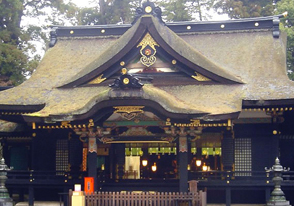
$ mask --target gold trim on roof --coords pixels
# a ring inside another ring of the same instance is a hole
[[[157,46],[159,47],[158,43],[155,41],[149,33],[147,33],[140,43],[136,46],[138,47],[136,48],[141,47],[140,52],[140,53],[142,56],[140,59],[141,63],[146,66],[149,67],[155,63],[156,61],[156,56],[155,58],[156,50],[155,46]],[[150,47],[151,49],[146,48],[146,47]]]
[[[230,119],[226,122],[204,123],[200,123],[202,122],[198,119],[190,119],[190,123],[172,123],[170,119],[168,117],[166,121],[166,126],[183,127],[226,127],[231,126],[231,121]]]
[[[117,106],[112,108],[117,109],[113,112],[116,113],[132,113],[136,112],[140,113],[144,113],[144,111],[142,109],[146,106]]]
[[[88,83],[89,84],[99,84],[105,80],[106,80],[106,78],[102,78],[103,74],[101,74],[101,75],[97,77]]]
[[[192,75],[191,77],[198,81],[210,81],[212,80],[196,72],[194,73],[197,75]]]
[[[262,107],[260,108],[244,108],[243,111],[252,111],[256,112],[265,111],[267,112],[272,111],[292,111],[294,108],[292,107],[274,107],[266,108]]]

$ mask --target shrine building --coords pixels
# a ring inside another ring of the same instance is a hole
[[[265,167],[272,167],[276,157],[280,157],[281,165],[294,169],[294,83],[287,77],[286,52],[286,34],[279,30],[279,21],[284,15],[223,21],[191,22],[180,22],[166,23],[161,16],[161,9],[148,1],[136,10],[133,24],[82,26],[53,26],[50,35],[50,46],[35,72],[30,78],[20,85],[0,92],[0,137],[3,156],[8,166],[14,168],[8,174],[7,187],[12,195],[17,195],[19,201],[26,200],[26,197],[37,200],[59,200],[59,195],[67,192],[76,184],[84,185],[84,177],[93,177],[95,191],[153,191],[188,192],[188,180],[198,180],[198,189],[207,190],[207,203],[265,203],[273,187],[270,174],[265,171]],[[294,192],[294,183],[291,175],[287,175],[288,179],[283,182],[282,187],[290,202],[292,197],[288,195]]]

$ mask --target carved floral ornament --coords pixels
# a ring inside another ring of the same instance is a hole
[[[127,120],[131,120],[138,116],[139,114],[144,113],[143,108],[146,106],[115,106],[117,107],[112,107],[115,109],[114,113],[117,113],[121,115],[121,117]]]
[[[159,47],[158,43],[155,41],[149,33],[147,33],[142,40],[137,46],[137,47],[141,47],[140,52],[141,55],[140,62],[147,67],[149,67],[155,63],[156,62],[156,58],[155,56],[156,52],[156,48],[155,46]]]

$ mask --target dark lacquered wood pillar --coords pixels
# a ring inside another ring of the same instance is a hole
[[[124,175],[125,158],[125,144],[116,144],[115,147],[116,162],[116,166],[117,178],[119,179],[123,179]]]
[[[177,150],[178,158],[179,176],[179,191],[182,192],[188,192],[188,172],[187,168],[188,164],[188,144],[187,135],[184,131],[184,128],[180,128],[179,138],[178,145],[178,152]]]
[[[223,170],[226,171],[232,171],[234,162],[234,140],[233,133],[230,126],[223,132],[222,147],[222,158]]]
[[[89,133],[88,144],[88,176],[94,178],[94,191],[97,191],[97,156],[97,149],[96,136],[95,134],[91,134],[91,132]]]

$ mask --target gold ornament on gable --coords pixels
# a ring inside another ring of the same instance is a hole
[[[149,67],[155,63],[156,62],[156,58],[155,56],[156,52],[156,48],[155,46],[159,47],[158,43],[155,41],[149,33],[147,33],[142,40],[137,46],[138,47],[136,48],[141,47],[140,52],[141,56],[140,61],[144,66]]]
[[[142,109],[146,106],[117,106],[112,108],[117,109],[113,112],[115,113],[119,113],[123,119],[130,120],[131,120],[138,116],[138,114],[143,113],[145,112]]]
[[[198,81],[210,81],[212,80],[196,72],[194,73],[197,75],[192,75],[191,77]]]
[[[102,78],[103,76],[103,74],[101,74],[101,75],[89,82],[89,84],[99,84],[105,80],[106,80],[106,78]]]

